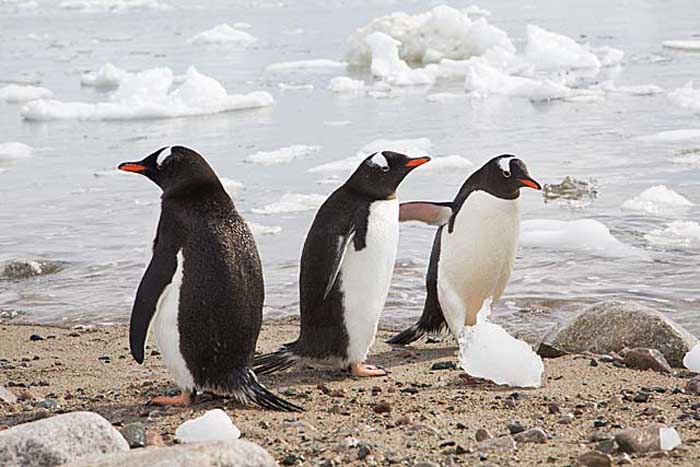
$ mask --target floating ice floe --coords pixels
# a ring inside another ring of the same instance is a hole
[[[491,312],[491,299],[487,299],[478,314],[476,326],[464,326],[459,337],[459,350],[460,365],[470,376],[487,379],[497,384],[518,387],[540,387],[544,370],[544,365],[541,358],[535,353],[527,343],[509,335],[507,331],[500,326],[489,321],[489,316]]]
[[[0,88],[0,101],[4,101],[10,103],[14,103],[25,102],[37,99],[48,98],[53,97],[53,92],[48,88],[29,85],[23,85],[11,84]]]
[[[424,173],[446,171],[451,171],[468,170],[473,167],[473,163],[467,159],[459,155],[450,155],[444,156],[432,157],[431,161],[423,166],[421,171],[417,172],[417,174]]]
[[[314,88],[313,84],[308,83],[304,84],[300,83],[288,83],[280,82],[277,87],[283,91],[312,91]]]
[[[623,203],[622,208],[630,210],[641,211],[652,214],[663,214],[670,210],[689,207],[694,205],[690,200],[663,185],[657,185],[647,189],[635,197]]]
[[[286,213],[299,212],[316,209],[325,201],[326,196],[315,194],[306,194],[288,193],[283,195],[281,199],[277,202],[265,205],[261,208],[253,208],[251,212],[258,214],[269,214]]]
[[[81,78],[81,85],[85,86],[101,88],[118,87],[120,84],[126,77],[132,75],[127,71],[122,69],[110,63],[106,63],[95,72],[88,72],[83,74]]]
[[[240,438],[241,432],[234,424],[226,412],[220,409],[212,409],[201,416],[184,422],[176,429],[175,434],[177,440],[182,443],[191,443],[215,441],[228,441]]]
[[[599,68],[601,64],[600,60],[592,53],[569,37],[549,31],[534,25],[527,25],[527,44],[525,54],[528,61],[540,69],[579,68]]]
[[[639,85],[617,86],[613,81],[609,80],[600,83],[599,86],[603,91],[610,93],[626,94],[644,96],[658,94],[664,92],[664,89],[655,85]]]
[[[155,0],[64,0],[57,5],[60,9],[72,10],[91,13],[92,12],[108,12],[117,13],[126,12],[132,10],[149,10],[166,11],[172,9],[171,5]]]
[[[397,86],[407,86],[433,84],[436,78],[429,72],[424,69],[416,68],[412,68],[403,60],[399,56],[398,46],[402,44],[387,34],[380,32],[374,32],[366,37],[365,40],[371,52],[372,58],[370,69],[373,76],[381,78],[388,82]]]
[[[683,361],[683,365],[689,370],[700,374],[700,344],[696,344],[690,351],[685,354]]]
[[[332,78],[328,86],[329,90],[336,93],[354,93],[363,92],[365,89],[365,85],[364,81],[360,80],[355,80],[348,77],[341,76]]]
[[[671,130],[659,132],[654,134],[641,136],[636,138],[638,141],[654,143],[669,143],[700,139],[700,129],[680,129],[678,130]]]
[[[668,223],[665,228],[654,230],[644,235],[645,239],[651,243],[659,246],[675,248],[691,248],[695,249],[700,248],[700,224],[693,221],[681,221],[679,220]]]
[[[375,140],[364,147],[353,156],[319,165],[308,170],[309,173],[328,172],[347,172],[356,169],[358,164],[365,158],[372,153],[385,150],[397,152],[406,154],[410,156],[419,156],[426,155],[432,147],[432,142],[427,138],[416,138],[414,139],[400,139],[396,140],[382,139]]]
[[[670,451],[681,445],[682,441],[679,434],[675,428],[671,427],[662,427],[659,429],[660,445],[661,450],[666,451]]]
[[[45,120],[66,119],[89,120],[121,120],[167,118],[203,115],[272,105],[274,100],[269,93],[261,91],[252,92],[247,94],[229,94],[217,80],[199,73],[193,66],[187,70],[183,83],[174,90],[170,90],[174,82],[173,72],[168,68],[156,68],[129,75],[123,78],[117,90],[112,94],[107,102],[90,103],[80,102],[66,102],[42,99],[29,102],[21,110],[22,117],[28,120]]]
[[[662,46],[666,48],[693,51],[700,51],[700,40],[670,40],[662,42]]]
[[[224,177],[220,177],[220,182],[231,198],[237,198],[239,194],[244,188],[244,184],[236,180]]]
[[[588,49],[591,52],[598,58],[602,67],[610,67],[615,66],[621,63],[624,57],[624,51],[611,47],[607,46],[603,46],[595,48],[589,46]]]
[[[246,32],[235,29],[227,24],[220,24],[213,28],[195,35],[188,40],[188,43],[193,44],[249,44],[257,41],[257,38]]]
[[[283,230],[281,226],[269,226],[256,223],[248,221],[247,224],[251,231],[255,235],[274,235],[281,232]]]
[[[521,222],[520,245],[525,247],[542,248],[579,252],[583,252],[604,257],[624,257],[638,254],[639,250],[620,241],[612,235],[609,229],[602,223],[593,219],[584,219],[569,221],[535,219]]]
[[[320,146],[306,145],[291,145],[293,146],[285,147],[271,151],[262,151],[249,155],[247,159],[252,162],[263,165],[271,165],[287,163],[297,158],[307,156],[319,152],[321,148]]]
[[[0,143],[0,160],[5,159],[16,159],[23,158],[31,156],[34,150],[32,147],[27,145],[23,143],[15,142],[8,142],[4,143]]]
[[[426,95],[426,101],[430,102],[441,103],[448,103],[468,99],[468,95],[463,93],[459,94],[455,93],[434,93],[432,94]]]
[[[668,98],[674,103],[682,107],[690,109],[697,112],[700,112],[700,88],[696,90],[693,86],[693,81],[689,81],[686,85],[673,91],[668,94]]]
[[[281,62],[268,65],[265,70],[269,72],[284,72],[304,70],[313,70],[317,71],[326,69],[331,70],[344,69],[347,67],[347,63],[328,59],[312,59],[306,60]]]

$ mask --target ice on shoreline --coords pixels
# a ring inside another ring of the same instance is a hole
[[[254,208],[250,211],[257,214],[270,214],[287,213],[300,212],[317,209],[325,200],[327,196],[316,194],[285,193],[278,202],[268,204],[260,208]]]
[[[5,143],[0,143],[0,160],[7,159],[16,159],[30,157],[33,153],[34,149],[30,146],[23,143],[17,142],[7,142]]]
[[[624,257],[636,254],[638,250],[631,246],[627,245],[615,238],[607,227],[600,222],[593,219],[582,219],[570,221],[565,221],[538,219],[534,219],[521,222],[520,246],[538,248],[544,248],[555,251],[560,250],[589,253],[597,256],[610,257]]]
[[[37,99],[48,98],[53,97],[53,92],[48,88],[29,85],[24,85],[10,84],[0,88],[0,101],[4,101],[10,103],[16,103],[25,102]]]
[[[191,44],[250,44],[257,41],[257,38],[246,32],[235,29],[227,24],[221,24],[210,29],[197,34],[189,39],[187,42]]]
[[[290,146],[271,151],[260,151],[248,156],[247,160],[254,163],[267,166],[278,164],[288,163],[297,158],[307,156],[319,152],[321,148],[320,146],[308,145],[293,145]]]
[[[652,244],[665,247],[680,248],[691,248],[695,249],[700,248],[700,224],[693,221],[679,221],[669,222],[664,229],[656,229],[644,235],[645,239]]]
[[[651,214],[663,214],[670,210],[689,207],[695,205],[690,200],[663,185],[657,185],[647,189],[635,197],[623,203],[622,208],[625,209],[645,212]]]
[[[670,101],[681,107],[689,109],[696,112],[700,112],[700,88],[696,89],[693,86],[693,81],[690,81],[683,86],[667,94]]]
[[[90,103],[82,102],[67,102],[43,99],[29,102],[21,110],[22,117],[27,120],[50,120],[65,119],[88,120],[123,120],[169,118],[203,115],[268,106],[275,101],[269,93],[261,91],[252,92],[247,94],[229,94],[217,80],[199,73],[194,67],[189,67],[186,73],[184,81],[180,86],[171,91],[174,81],[174,73],[168,68],[156,68],[128,75],[121,80],[119,87],[110,97],[107,102]]]
[[[696,344],[684,357],[683,362],[684,366],[689,370],[700,374],[700,344]]]
[[[132,74],[110,63],[107,63],[100,67],[97,71],[84,73],[81,78],[81,85],[91,87],[103,88],[118,87],[123,80]]]

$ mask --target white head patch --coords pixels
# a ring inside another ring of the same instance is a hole
[[[500,158],[497,162],[499,166],[504,173],[510,173],[510,161],[516,158],[517,157],[511,156],[509,157],[504,157]]]
[[[386,158],[383,154],[382,152],[378,152],[374,154],[372,158],[368,161],[370,165],[375,165],[379,167],[384,171],[388,171],[390,167],[388,162]]]
[[[172,152],[171,150],[172,148],[173,147],[169,146],[165,148],[158,154],[156,162],[157,162],[158,166],[162,165],[166,158],[170,156]]]

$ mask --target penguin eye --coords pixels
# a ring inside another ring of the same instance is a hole
[[[390,168],[389,166],[383,166],[382,165],[381,170],[386,173],[387,172],[391,169]]]
[[[507,170],[503,171],[503,174],[505,178],[510,178],[511,176],[511,172]]]

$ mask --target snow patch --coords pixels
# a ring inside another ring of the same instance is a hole
[[[253,208],[251,212],[258,214],[271,214],[284,213],[299,212],[316,209],[325,201],[326,197],[322,195],[314,194],[306,194],[288,193],[283,195],[281,199],[277,202],[265,205],[261,208]]]
[[[678,220],[666,224],[666,228],[654,230],[644,235],[645,239],[653,244],[666,247],[679,248],[700,248],[700,224],[693,221],[682,221]]]
[[[688,207],[695,205],[690,200],[663,185],[657,185],[647,189],[635,197],[623,203],[622,208],[632,210],[646,212],[652,214],[662,214],[670,210]]]
[[[220,24],[211,29],[205,31],[195,35],[188,40],[188,43],[193,44],[249,44],[257,41],[257,38],[246,32],[235,29],[227,24]]]
[[[262,151],[249,155],[247,159],[252,162],[266,166],[291,162],[293,160],[297,158],[307,156],[319,152],[321,148],[320,146],[298,145],[291,145],[293,146],[285,147],[271,151]]]
[[[689,370],[700,374],[700,344],[696,344],[690,351],[685,354],[683,361],[683,365]]]
[[[474,164],[467,159],[459,155],[449,155],[447,156],[433,157],[429,163],[424,165],[418,173],[425,173],[447,171],[470,170]]]
[[[173,72],[168,68],[156,68],[123,77],[117,90],[112,94],[107,102],[90,103],[80,102],[66,102],[44,99],[31,101],[22,108],[21,115],[28,120],[48,120],[65,119],[88,120],[123,120],[169,118],[212,114],[236,110],[269,106],[275,101],[269,93],[260,91],[243,94],[229,94],[218,81],[199,72],[193,67],[189,67],[186,73],[184,81],[178,88],[169,91],[174,82]]]
[[[498,384],[516,387],[540,387],[544,370],[544,365],[541,358],[536,354],[526,342],[510,336],[506,330],[488,319],[491,312],[491,299],[487,299],[483,304],[481,309],[477,316],[477,322],[475,326],[465,326],[462,330],[459,337],[459,350],[460,365],[470,376],[484,378]]]
[[[241,432],[233,423],[227,413],[220,409],[212,409],[201,416],[184,422],[176,429],[175,436],[182,443],[190,443],[234,440],[240,438]]]
[[[686,85],[671,92],[668,95],[669,100],[679,106],[690,109],[694,111],[700,112],[700,89],[695,89],[693,86],[693,81],[689,81]]]
[[[562,250],[591,253],[599,256],[610,257],[623,257],[638,254],[637,249],[623,243],[613,236],[608,228],[600,222],[592,219],[584,219],[569,221],[535,219],[521,222],[520,244],[525,247],[540,248],[546,248],[552,250]]]
[[[25,102],[37,99],[48,98],[53,97],[53,93],[49,88],[26,85],[11,84],[0,88],[0,101],[4,101],[10,103],[14,103]]]
[[[313,84],[307,83],[304,84],[300,83],[288,83],[280,82],[278,84],[278,88],[283,91],[312,91],[314,88]]]

